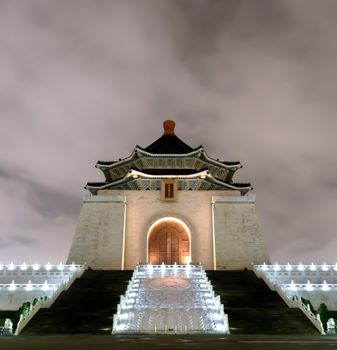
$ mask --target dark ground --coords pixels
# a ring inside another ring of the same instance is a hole
[[[82,335],[51,335],[47,336],[36,336],[0,337],[0,350],[22,349],[27,350],[33,349],[40,350],[53,350],[60,349],[65,350],[69,349],[74,350],[80,349],[81,350],[93,349],[97,350],[106,349],[120,350],[129,349],[145,350],[160,349],[205,349],[209,350],[222,349],[239,350],[254,349],[265,350],[269,349],[284,350],[293,350],[297,349],[316,350],[337,348],[337,337],[329,336],[294,336],[232,335],[228,336],[210,335],[184,335],[126,336]]]

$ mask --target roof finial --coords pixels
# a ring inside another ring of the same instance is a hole
[[[172,120],[165,120],[163,123],[164,131],[164,135],[175,135],[174,130],[175,126],[175,122]]]

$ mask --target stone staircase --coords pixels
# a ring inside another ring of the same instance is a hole
[[[220,298],[216,296],[203,268],[199,265],[163,265],[138,265],[135,270],[126,292],[117,308],[117,313],[114,317],[114,325],[113,330],[114,334],[133,333],[165,334],[170,333],[176,334],[213,333],[228,334],[228,320],[223,311],[223,307],[220,302]]]
[[[277,293],[270,290],[263,280],[258,278],[253,271],[206,271],[209,279],[212,283],[215,293],[221,297],[221,302],[224,306],[225,313],[228,314],[230,330],[231,334],[306,334],[319,335],[318,331],[303,313],[303,312],[296,308],[289,308]]]
[[[25,335],[58,334],[80,333],[85,334],[104,334],[111,335],[113,316],[116,312],[116,307],[120,300],[120,295],[124,294],[129,281],[132,275],[132,271],[118,271],[86,270],[81,278],[76,279],[69,289],[61,295],[49,309],[40,309],[20,334]]]
[[[117,313],[117,306],[120,301],[120,296],[124,294],[134,271],[95,271],[85,271],[82,277],[77,279],[67,291],[62,293],[50,309],[40,309],[20,334],[25,335],[60,334],[111,334],[113,321],[113,315]],[[230,333],[235,334],[307,334],[319,335],[319,332],[299,309],[292,309],[288,307],[276,292],[270,291],[266,284],[251,271],[206,271],[208,278],[211,282],[216,295],[220,295],[224,310],[229,319]]]

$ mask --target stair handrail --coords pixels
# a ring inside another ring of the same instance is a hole
[[[325,335],[324,327],[320,319],[310,310],[307,307],[300,298],[290,299],[280,287],[274,282],[270,281],[266,275],[258,269],[256,265],[254,265],[253,270],[257,277],[261,278],[272,291],[276,291],[283,300],[287,305],[288,307],[293,308],[299,308],[312,323],[317,329],[321,334]]]
[[[50,308],[52,305],[60,295],[60,294],[68,289],[77,278],[81,277],[84,272],[87,268],[85,264],[83,265],[75,265],[79,267],[72,276],[67,282],[62,282],[51,298],[47,299],[48,300],[43,299],[39,299],[35,304],[31,306],[29,311],[27,315],[20,314],[20,316],[14,335],[18,336],[24,328],[36,314],[41,308]]]

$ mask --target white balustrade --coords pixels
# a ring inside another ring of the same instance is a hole
[[[305,284],[309,279],[313,285],[322,284],[325,279],[327,283],[335,284],[334,283],[337,279],[337,263],[333,265],[329,265],[325,263],[321,265],[316,265],[313,263],[306,265],[300,263],[297,265],[292,265],[289,263],[283,265],[276,263],[273,265],[266,265],[265,263],[261,265],[255,265],[254,268],[257,272],[262,273],[270,280],[279,284],[289,284],[291,280],[293,280],[300,284]]]
[[[56,265],[49,263],[43,265],[37,263],[30,265],[25,262],[21,264],[15,264],[12,262],[8,264],[0,264],[0,310],[17,310],[24,302],[47,297],[50,298],[63,283],[67,283],[77,271],[81,270],[82,266],[73,264],[69,265],[64,265],[62,262]]]
[[[32,306],[29,312],[25,317],[21,316],[16,329],[15,335],[19,335],[22,330],[29,322],[32,318],[38,311],[41,308],[49,308],[53,304],[63,291],[67,290],[71,286],[73,282],[83,274],[86,269],[86,265],[77,265],[71,264],[73,265],[64,265],[67,267],[74,269],[72,274],[68,280],[63,282],[55,287],[46,281],[42,285],[38,285],[42,291],[47,292],[51,292],[50,298],[46,299],[38,299],[35,305]],[[31,287],[35,286],[34,284],[30,283]],[[29,281],[25,286],[29,285]]]
[[[257,276],[262,278],[271,290],[277,291],[289,307],[299,307],[317,328],[320,332],[324,333],[320,319],[309,310],[306,305],[302,302],[301,297],[310,301],[316,310],[321,303],[325,303],[329,310],[337,310],[337,263],[334,265],[329,265],[325,263],[321,265],[316,265],[313,263],[307,265],[300,263],[297,265],[292,265],[289,263],[286,265],[278,265],[280,264],[268,265],[264,264],[260,265],[255,265],[253,268]]]
[[[17,284],[14,280],[9,284],[0,284],[0,292],[2,292],[11,291],[11,292],[15,291],[19,292],[20,291],[25,291],[29,292],[34,290],[36,291],[40,291],[57,290],[59,284],[50,284],[46,281],[42,284],[32,283],[30,279],[27,283],[23,283]]]

